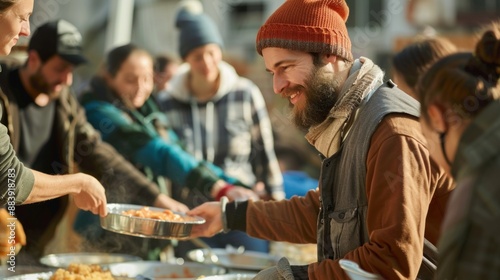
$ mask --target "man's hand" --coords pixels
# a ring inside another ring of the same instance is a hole
[[[160,208],[164,208],[172,210],[172,211],[184,213],[190,210],[189,209],[185,204],[184,204],[171,198],[164,194],[160,194],[155,201],[153,206],[156,207]]]
[[[65,176],[80,176],[81,188],[79,193],[74,193],[73,196],[75,204],[79,209],[90,211],[94,214],[97,214],[103,217],[107,215],[106,203],[107,203],[105,192],[104,188],[98,180],[91,176],[83,173],[77,173],[79,174],[67,175]]]
[[[0,258],[7,257],[7,254],[11,253],[11,247],[15,247],[14,252],[17,254],[23,245],[26,245],[26,236],[23,228],[20,222],[16,219],[9,215],[6,209],[0,208]],[[11,231],[13,231],[14,236],[13,237]],[[13,239],[10,239],[12,235]]]
[[[222,231],[223,227],[222,222],[222,215],[221,206],[220,202],[207,202],[187,212],[188,215],[199,216],[205,219],[207,221],[203,224],[197,225],[193,225],[190,237],[210,237]]]

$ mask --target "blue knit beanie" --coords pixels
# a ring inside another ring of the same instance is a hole
[[[218,44],[222,49],[223,45],[223,41],[218,29],[213,20],[208,15],[204,14],[202,4],[196,0],[190,0],[188,1],[181,1],[176,18],[176,26],[179,30],[179,48],[180,56],[184,58],[194,49],[201,46],[213,43]]]

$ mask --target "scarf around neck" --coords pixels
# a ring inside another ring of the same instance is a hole
[[[345,82],[339,94],[339,98],[330,111],[326,119],[321,124],[311,127],[305,137],[309,142],[313,146],[326,157],[330,157],[338,151],[343,139],[356,119],[356,111],[368,95],[378,88],[383,82],[384,72],[368,58],[362,57],[356,60],[349,76]]]

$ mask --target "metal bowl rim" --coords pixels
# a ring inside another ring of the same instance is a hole
[[[212,274],[209,276],[215,276],[226,275],[229,269],[212,264],[207,264],[196,262],[189,261],[182,264],[175,264],[167,262],[156,261],[152,260],[145,260],[143,261],[135,261],[119,263],[111,264],[106,267],[113,273],[118,272],[123,268],[129,268],[132,266],[139,268],[142,266],[143,269],[148,268],[157,272],[157,269],[162,268],[169,270],[174,268],[183,269],[187,267],[193,273],[200,272],[201,269],[205,270],[209,270],[213,273],[219,273],[217,274]],[[155,272],[155,278],[162,279],[173,279],[176,277],[158,277]],[[188,277],[180,277],[180,279],[192,279],[194,278]],[[127,276],[133,278],[137,276],[135,276]],[[164,271],[159,272],[164,274]]]
[[[122,208],[122,209],[118,211],[123,211],[135,209],[139,210],[146,207],[153,211],[163,211],[169,209],[149,206],[145,206],[132,204],[107,203],[108,215],[118,216],[133,219],[139,220],[150,221],[173,224],[202,224],[206,222],[204,218],[197,216],[190,216],[180,212],[172,211],[175,214],[177,214],[183,217],[190,217],[196,220],[192,221],[187,221],[182,222],[176,221],[168,221],[156,219],[139,217],[127,215],[120,213],[112,212],[111,210]],[[101,217],[101,219],[106,219],[107,215],[106,217]]]
[[[121,230],[115,229],[107,226],[103,226],[101,223],[101,227],[109,231],[120,234],[132,236],[144,238],[150,238],[159,239],[170,240],[174,239],[181,240],[187,240],[191,238],[187,232],[186,235],[172,235],[174,234],[169,235],[149,234],[145,234],[134,232],[133,232],[126,230]]]
[[[64,260],[64,258],[93,257],[98,258],[106,257],[113,258],[122,258],[122,261],[112,262],[102,262],[97,264],[101,265],[116,264],[124,262],[139,261],[143,260],[140,257],[128,254],[113,253],[95,252],[77,252],[73,253],[58,253],[48,254],[43,256],[39,259],[40,263],[46,266],[56,268],[61,268],[61,266],[56,265],[52,262],[49,262],[50,259],[55,258],[60,260]],[[78,262],[84,264],[90,264],[84,262],[81,260]],[[63,263],[63,261],[60,262]]]
[[[231,273],[230,273],[222,275],[215,275],[207,276],[201,279],[214,280],[235,280],[239,279],[243,280],[250,279],[254,279],[254,278],[257,274],[258,273],[246,272],[242,272],[238,273],[235,272]]]
[[[188,239],[193,225],[205,222],[205,219],[194,217],[202,221],[194,222],[180,222],[166,221],[157,219],[143,218],[121,214],[122,211],[140,209],[147,206],[128,204],[118,204],[108,204],[109,214],[105,217],[100,217],[100,223],[101,227],[107,230],[121,234],[129,235],[144,238],[167,239]],[[155,211],[161,211],[166,209],[154,207],[149,208]],[[185,214],[181,213],[177,213],[184,216]]]
[[[49,279],[55,273],[53,272],[41,272],[37,273],[33,273],[18,275],[9,276],[3,279],[8,280],[35,280],[44,279],[42,280]]]
[[[268,267],[256,264],[245,264],[232,262],[230,261],[226,262],[219,259],[220,263],[213,263],[209,261],[203,261],[198,263],[213,264],[218,265],[230,269],[236,269],[252,271],[259,271]],[[265,260],[270,263],[277,264],[280,258],[280,257],[266,253],[255,251],[248,250],[240,254],[246,257],[259,259],[260,258]],[[239,255],[238,253],[230,252],[223,248],[211,248],[212,253],[219,257],[225,256],[229,257],[232,255]],[[205,257],[207,250],[209,249],[201,248],[196,248],[198,249],[189,250],[186,255],[188,259],[194,262],[198,262],[195,258],[191,257],[197,253],[197,251],[201,251]]]

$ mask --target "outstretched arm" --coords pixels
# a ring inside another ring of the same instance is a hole
[[[72,194],[73,195],[76,206],[83,210],[88,210],[97,215],[106,216],[106,201],[105,190],[98,180],[91,176],[81,173],[66,175],[56,175],[58,176],[49,175],[36,171],[32,170],[35,178],[34,187],[26,200],[23,204],[25,204],[52,199],[58,197],[68,194]]]
[[[220,168],[206,162],[198,161],[181,147],[174,139],[170,141],[163,138],[152,128],[132,121],[126,117],[123,111],[109,103],[99,101],[85,103],[86,113],[91,124],[101,132],[103,139],[117,149],[124,156],[135,164],[150,167],[155,174],[166,177],[176,184],[190,188],[195,188],[213,198],[217,198],[217,190],[232,182],[223,180],[228,179]],[[235,187],[225,194],[231,199],[257,199],[257,195],[250,190],[240,187]]]
[[[7,129],[3,124],[0,124],[0,206],[22,204],[26,199],[32,190],[34,185],[34,178],[33,174],[29,168],[27,168],[19,161],[11,144]]]
[[[20,204],[24,204],[37,202],[55,198],[68,194],[74,194],[77,206],[85,210],[89,210],[96,214],[106,215],[106,199],[102,185],[94,178],[90,176],[82,174],[64,175],[59,176],[49,175],[27,168],[17,158],[10,142],[6,127],[0,124],[0,161],[1,205],[7,205],[7,208]]]

